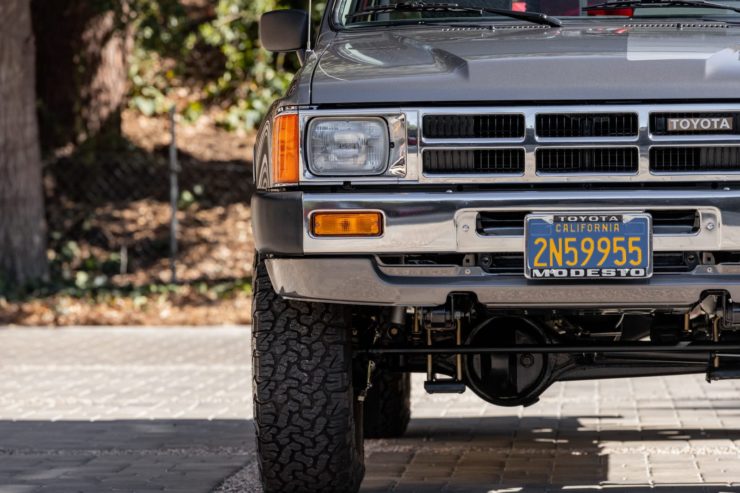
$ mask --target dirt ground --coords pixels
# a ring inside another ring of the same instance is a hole
[[[179,225],[176,267],[177,283],[172,283],[168,245],[170,213],[167,174],[136,177],[138,172],[159,169],[153,163],[166,167],[166,153],[169,142],[169,122],[163,117],[147,117],[127,110],[123,116],[124,137],[131,143],[131,155],[116,154],[101,181],[80,183],[82,199],[51,191],[52,200],[47,200],[50,235],[49,258],[58,265],[69,286],[14,300],[0,297],[0,324],[33,325],[208,325],[249,323],[253,253],[250,207],[253,133],[227,131],[218,127],[210,117],[204,116],[194,124],[178,124],[178,147],[181,170],[181,203],[177,214]],[[65,162],[60,174],[69,182],[55,184],[73,190],[77,180],[92,180],[83,165]],[[97,186],[107,197],[99,202],[89,200],[90,190]],[[107,200],[109,194],[118,200]],[[122,168],[126,177],[119,177]]]

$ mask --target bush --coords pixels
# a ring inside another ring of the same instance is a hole
[[[163,114],[175,103],[186,121],[193,121],[209,109],[218,108],[218,122],[229,129],[254,128],[265,114],[271,102],[287,88],[297,67],[295,56],[274,56],[260,48],[258,38],[258,19],[263,12],[279,8],[304,8],[307,2],[295,0],[216,0],[212,2],[189,2],[187,7],[177,0],[133,0],[133,14],[134,50],[130,66],[133,90],[131,105],[146,115]],[[323,11],[323,2],[314,2],[316,22]]]

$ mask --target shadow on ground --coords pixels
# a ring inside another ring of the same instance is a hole
[[[604,491],[627,493],[660,490],[680,493],[701,492],[740,491],[740,461],[731,441],[740,439],[740,430],[660,427],[645,429],[622,422],[620,416],[601,415],[576,418],[536,417],[434,418],[412,420],[407,434],[401,439],[368,441],[366,445],[367,473],[363,492],[495,492]],[[716,461],[729,467],[722,475],[719,468],[712,469],[714,474],[707,481],[700,473],[701,461]]]
[[[493,492],[606,491],[614,493],[639,493],[643,491],[698,492],[740,492],[740,486],[729,486],[739,478],[737,452],[715,451],[734,464],[722,482],[705,483],[699,478],[693,481],[681,481],[682,475],[699,458],[692,448],[706,446],[700,454],[713,456],[712,443],[740,439],[740,429],[706,430],[698,428],[612,429],[621,418],[612,414],[579,418],[531,417],[441,418],[412,420],[407,436],[394,440],[367,440],[366,445],[367,474],[363,492]],[[165,491],[190,492],[259,492],[251,420],[117,420],[113,421],[0,421],[0,493],[129,491],[134,492]],[[660,464],[674,468],[676,481],[662,481],[651,486],[651,475]],[[612,423],[611,429],[584,426],[584,420],[597,420]]]
[[[163,491],[203,493],[212,491],[226,478],[240,470],[254,459],[253,426],[250,420],[117,420],[92,422],[76,421],[0,421],[0,493],[51,492],[55,493],[78,492],[91,493],[112,491],[145,493],[152,491]]]

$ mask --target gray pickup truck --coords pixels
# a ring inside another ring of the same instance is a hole
[[[262,479],[266,491],[357,491],[363,478],[363,439],[401,437],[410,420],[410,372],[424,373],[426,392],[456,394],[470,390],[489,403],[504,406],[532,405],[554,381],[706,373],[708,380],[740,378],[740,266],[740,2],[684,0],[531,0],[459,0],[455,3],[329,0],[318,30],[309,29],[308,14],[295,10],[269,12],[260,21],[262,45],[273,52],[297,52],[303,66],[284,97],[273,105],[260,130],[255,152],[256,193],[252,202],[255,243],[253,342],[255,419]]]

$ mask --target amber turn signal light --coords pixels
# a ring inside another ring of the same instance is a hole
[[[319,237],[346,237],[357,236],[361,237],[376,236],[381,236],[382,232],[382,214],[379,212],[323,212],[313,214],[311,225],[313,235]]]
[[[294,114],[284,114],[276,117],[274,121],[273,135],[272,156],[273,182],[276,184],[287,184],[298,183],[299,179],[299,126],[298,115]]]

